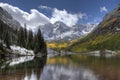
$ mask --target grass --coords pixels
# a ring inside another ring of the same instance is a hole
[[[82,39],[82,41],[78,41],[76,45],[74,45],[70,46],[70,51],[75,52],[92,51],[90,50],[101,50],[105,49],[112,50],[120,50],[120,33],[114,34],[112,34],[108,33],[110,34],[96,36],[90,39],[88,38]]]

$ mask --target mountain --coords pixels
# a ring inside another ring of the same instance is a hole
[[[29,55],[33,54],[39,56],[46,55],[46,42],[45,44],[44,39],[41,33],[41,31],[42,30],[38,29],[36,34],[34,34],[31,30],[27,30],[25,26],[24,28],[22,27],[21,27],[20,23],[15,20],[8,12],[0,7],[0,58],[4,56],[9,56],[13,55],[11,56],[18,55],[16,56],[21,55]],[[42,53],[45,52],[45,54]]]
[[[44,36],[45,40],[51,41],[58,40],[69,40],[78,38],[84,35],[92,30],[96,25],[92,24],[80,25],[71,26],[73,27],[68,26],[62,22],[58,21],[57,22],[53,24],[49,23],[42,26],[38,26],[41,28],[41,31]]]
[[[63,39],[61,40],[69,40],[78,38],[82,36],[92,30],[95,25],[93,24],[89,24],[81,25],[83,24],[79,25],[71,26],[72,27],[68,26],[62,22],[59,21],[53,24],[49,23],[44,25],[39,26],[38,25],[38,29],[37,27],[35,27],[36,30],[33,29],[35,33],[37,29],[38,30],[39,27],[40,29],[41,28],[42,33],[44,36],[45,40],[50,41],[59,40]],[[1,8],[0,9],[0,19],[5,23],[12,27],[16,28],[17,26],[17,29],[20,25],[19,22],[14,19],[14,16],[11,12],[11,15],[5,10]]]
[[[0,20],[3,21],[3,22],[11,27],[17,28],[21,27],[20,23],[14,19],[13,18],[7,11],[0,7]]]
[[[115,9],[105,15],[103,19],[99,25],[90,33],[86,36],[83,37],[76,42],[72,44],[68,47],[68,50],[75,52],[89,51],[94,50],[104,50],[108,49],[109,50],[120,50],[120,44],[119,46],[120,40],[120,5],[118,5]]]

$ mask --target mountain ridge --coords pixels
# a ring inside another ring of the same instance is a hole
[[[0,18],[2,22],[3,20],[3,22],[11,27],[17,28],[21,27],[20,23],[16,20],[5,10],[1,7],[0,8]]]
[[[92,50],[106,50],[104,49],[113,50],[120,50],[120,44],[119,46],[120,40],[120,5],[117,7],[112,11],[105,15],[102,21],[93,31],[86,36],[85,36],[79,40],[75,43],[71,44],[68,48],[68,50],[75,52],[91,51]]]
[[[61,40],[72,40],[76,38],[78,38],[82,36],[92,30],[95,26],[94,24],[88,24],[90,25],[84,24],[76,25],[72,26],[68,26],[64,23],[60,21],[55,22],[54,24],[50,23],[43,25],[38,26],[34,26],[34,29],[33,30],[35,34],[36,32],[40,27],[42,34],[43,34],[46,41],[50,41]],[[12,13],[9,12],[10,11],[6,12],[6,14],[8,14],[8,12],[10,13],[12,15],[5,15],[6,16],[9,16],[4,18],[4,14],[3,16],[1,13],[2,17],[1,15],[2,18],[0,18],[4,20],[1,20],[5,22],[3,23],[5,23],[12,26],[13,28],[13,26],[16,27],[20,26],[20,25],[15,19],[17,18],[13,19],[14,18],[14,14],[13,16]],[[29,28],[30,30],[30,27],[27,26],[27,23],[26,25],[27,29]],[[0,11],[3,12],[3,10]],[[75,37],[72,37],[73,36]]]
[[[75,39],[80,37],[91,31],[96,25],[95,24],[91,24],[89,23],[85,25],[80,24],[82,25],[77,25],[71,26],[73,27],[68,26],[62,22],[58,21],[57,22],[53,24],[49,23],[42,26],[39,26],[43,35],[44,35],[45,40],[50,41],[67,40],[65,41],[67,41]]]

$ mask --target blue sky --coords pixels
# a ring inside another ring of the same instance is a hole
[[[89,22],[94,23],[96,23],[100,21],[101,19],[102,21],[103,16],[110,11],[116,7],[120,2],[120,0],[0,0],[0,2],[5,3],[7,3],[13,6],[15,6],[26,12],[30,13],[31,9],[35,9],[39,11],[39,12],[43,14],[47,17],[50,18],[52,17],[56,17],[54,13],[54,16],[53,15],[53,14],[55,11],[56,8],[56,12],[62,11],[67,13],[65,14],[72,14],[68,16],[71,16],[70,20],[72,17],[72,15],[79,14],[84,14],[83,16],[78,18],[78,20],[76,19],[73,19],[73,23],[74,21],[75,20],[78,22],[73,24],[84,24]],[[57,21],[54,19],[52,19],[53,22]],[[64,20],[63,22],[67,21],[68,20]],[[63,18],[62,16],[61,20]],[[70,23],[69,20],[68,22]],[[75,17],[74,15],[73,17]]]

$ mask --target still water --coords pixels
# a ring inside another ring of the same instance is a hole
[[[118,57],[112,57],[108,58],[102,57],[97,57],[81,55],[71,55],[67,56],[59,57],[49,58],[47,59],[46,57],[40,58],[35,58],[31,56],[26,57],[22,57],[10,59],[4,59],[6,60],[1,59],[0,62],[0,80],[120,80],[120,58]]]

